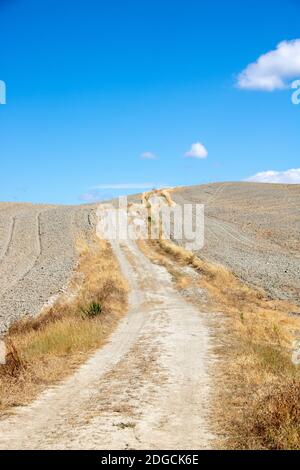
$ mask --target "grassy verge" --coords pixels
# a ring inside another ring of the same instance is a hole
[[[203,261],[192,253],[167,240],[162,239],[155,242],[149,242],[146,251],[153,260],[165,265],[172,274],[176,265],[191,266],[199,273],[197,284],[209,294],[211,311],[223,312],[219,319],[218,341],[219,372],[216,379],[217,389],[215,400],[214,415],[219,433],[227,438],[221,438],[216,446],[237,449],[300,449],[300,375],[299,366],[294,365],[291,360],[291,350],[294,339],[300,332],[300,319],[289,316],[289,312],[295,311],[296,307],[290,303],[270,299],[262,292],[243,284],[235,275],[222,266]],[[184,275],[184,286],[188,282]]]
[[[40,391],[68,375],[74,368],[87,359],[88,355],[103,344],[127,308],[127,287],[120,272],[118,264],[108,243],[95,239],[90,242],[80,241],[78,247],[80,254],[78,269],[71,286],[72,295],[66,296],[59,299],[42,314],[34,318],[26,318],[15,323],[10,329],[6,337],[7,355],[6,365],[0,365],[0,413],[4,413],[11,407],[25,404],[32,400]]]

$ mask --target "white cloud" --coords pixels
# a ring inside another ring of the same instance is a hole
[[[245,180],[249,182],[271,183],[294,184],[300,184],[300,168],[296,169],[291,169],[284,171],[274,171],[272,170],[258,173],[255,175]]]
[[[289,41],[284,41],[278,44],[276,49],[260,56],[257,61],[248,65],[244,71],[242,71],[238,77],[237,84],[239,88],[246,89],[252,89],[268,91],[272,91],[290,86],[293,79],[300,78],[300,39]]]
[[[203,159],[207,158],[208,154],[208,152],[204,145],[202,143],[198,142],[197,143],[193,143],[191,146],[191,149],[187,152],[185,154],[186,157],[201,159]]]
[[[153,160],[157,159],[157,157],[154,153],[150,152],[145,152],[140,155],[141,160],[142,159],[147,160]]]

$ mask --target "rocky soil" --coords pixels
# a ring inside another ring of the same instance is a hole
[[[54,206],[23,204],[0,203],[0,334],[4,332],[15,319],[23,315],[32,315],[37,314],[48,300],[62,291],[67,285],[76,262],[76,240],[84,232],[92,229],[91,207],[87,206]]]
[[[265,290],[273,297],[292,300],[300,305],[300,185],[259,184],[255,183],[220,183],[192,187],[178,188],[172,194],[173,199],[177,204],[200,203],[205,204],[205,247],[197,253],[201,257],[223,264],[233,271],[243,280]]]

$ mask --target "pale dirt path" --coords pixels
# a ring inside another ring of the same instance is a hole
[[[153,264],[139,250],[134,242],[129,241],[124,244],[113,243],[114,251],[131,286],[129,313],[121,322],[107,344],[100,350],[68,380],[44,393],[31,405],[18,410],[15,415],[0,421],[0,449],[193,449],[205,449],[211,447],[212,436],[208,420],[211,379],[210,369],[214,360],[210,342],[210,333],[205,313],[201,313],[178,293],[173,286],[171,278],[165,268]]]

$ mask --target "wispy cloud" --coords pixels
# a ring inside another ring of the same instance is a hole
[[[140,157],[141,159],[146,160],[156,160],[158,158],[154,153],[150,152],[145,152],[140,155]]]
[[[110,184],[103,184],[95,186],[91,189],[98,189],[102,190],[111,189],[115,190],[118,189],[124,190],[123,189],[127,190],[128,189],[152,189],[153,187],[157,187],[157,183],[149,182],[151,183],[130,183]]]
[[[86,203],[94,203],[102,201],[109,200],[116,198],[122,195],[134,194],[136,192],[141,192],[158,188],[166,188],[170,186],[166,184],[161,182],[156,183],[154,182],[150,182],[148,183],[131,183],[109,184],[101,184],[88,189],[87,191],[79,196],[79,200],[80,200]]]
[[[300,78],[300,39],[289,41],[284,41],[278,44],[276,49],[260,56],[256,62],[250,64],[239,74],[237,82],[237,87],[244,89],[262,90],[271,92],[277,89],[282,89],[290,85],[294,78]]]
[[[296,169],[291,169],[284,171],[275,171],[271,170],[263,172],[258,173],[251,177],[246,179],[245,181],[252,182],[271,183],[294,184],[300,184],[300,168]]]
[[[79,196],[79,200],[90,204],[105,200],[109,200],[114,198],[114,194],[106,191],[102,191],[98,190],[94,189],[96,190],[90,190],[86,192]]]
[[[185,157],[192,158],[200,159],[204,159],[207,158],[208,154],[208,152],[204,145],[202,143],[198,142],[192,144],[190,149],[189,151],[185,153]]]

